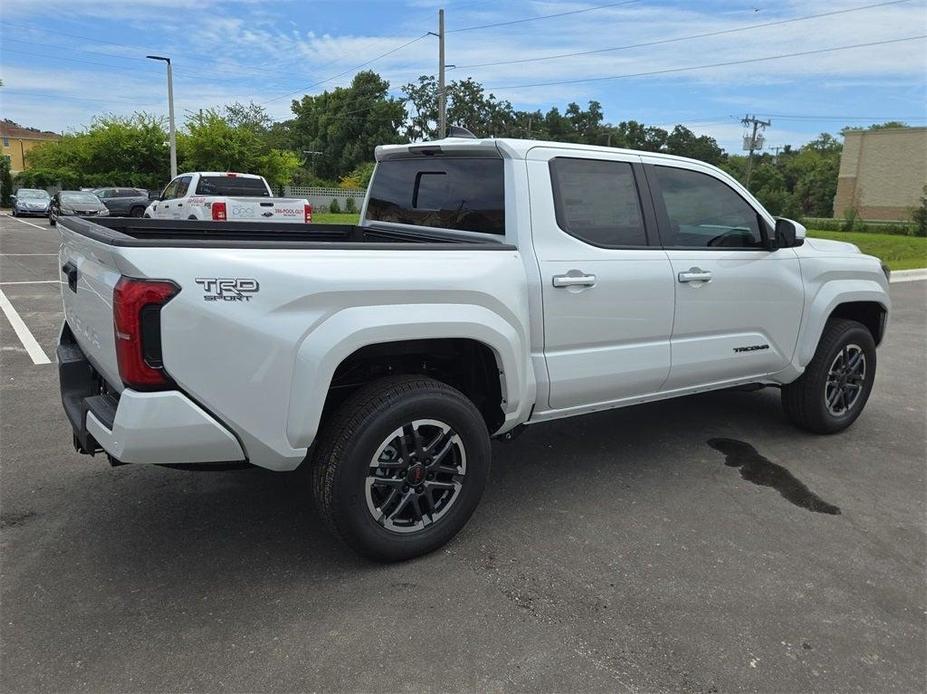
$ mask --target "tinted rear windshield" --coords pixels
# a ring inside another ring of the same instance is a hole
[[[372,183],[366,218],[370,220],[505,235],[505,223],[503,159],[497,158],[423,157],[421,158],[392,160],[379,163]]]
[[[253,197],[270,197],[269,192],[261,179],[223,176],[203,176],[198,182],[195,193],[197,195]]]

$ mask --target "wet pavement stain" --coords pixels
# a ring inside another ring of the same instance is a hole
[[[813,492],[785,468],[772,462],[758,452],[752,445],[738,440],[723,438],[715,438],[708,440],[707,444],[725,456],[725,466],[740,468],[741,477],[751,483],[774,488],[788,501],[798,506],[814,512],[835,515],[842,513],[839,508],[824,501]]]

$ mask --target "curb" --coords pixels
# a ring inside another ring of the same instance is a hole
[[[914,281],[927,280],[927,268],[922,269],[918,269],[895,271],[891,271],[890,282],[892,283],[907,282]]]

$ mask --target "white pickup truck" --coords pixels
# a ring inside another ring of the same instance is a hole
[[[491,437],[511,438],[523,425],[717,389],[768,386],[781,388],[785,415],[803,429],[825,434],[843,430],[861,414],[872,388],[890,306],[887,268],[850,244],[808,238],[799,223],[774,218],[732,177],[702,162],[644,152],[546,142],[455,138],[425,144],[381,146],[359,226],[321,226],[296,232],[275,224],[61,218],[62,293],[66,320],[58,349],[62,397],[79,452],[108,454],[111,462],[225,467],[240,462],[280,471],[304,465],[322,517],[354,550],[381,560],[401,560],[433,550],[452,538],[474,511],[489,476]]]
[[[164,189],[158,199],[150,203],[142,216],[146,218],[230,222],[283,222],[307,224],[312,222],[312,207],[306,199],[286,198],[274,198],[267,180],[258,175],[229,172],[194,172],[177,175]]]

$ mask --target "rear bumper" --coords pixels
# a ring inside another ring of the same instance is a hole
[[[244,462],[246,457],[236,437],[212,416],[179,391],[141,392],[126,389],[117,395],[103,380],[74,339],[69,327],[65,323],[57,351],[62,404],[74,431],[74,444],[78,452],[92,454],[103,451],[118,463],[178,464]]]

